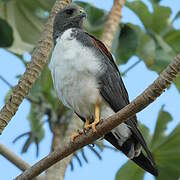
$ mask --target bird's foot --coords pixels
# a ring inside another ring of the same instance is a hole
[[[90,124],[90,120],[88,119],[86,119],[86,121],[84,125],[84,131],[88,131],[90,127],[89,128]]]
[[[71,141],[74,142],[77,137],[83,134],[84,133],[80,130],[77,130],[74,132],[73,133],[71,136]]]
[[[99,121],[94,121],[94,122],[88,125],[88,129],[92,128],[93,132],[97,132],[96,126],[99,124]]]
[[[89,128],[92,128],[93,132],[97,132],[96,126],[99,124],[100,120],[100,106],[97,102],[95,105],[95,115],[94,122],[92,123],[87,126],[89,130]]]
[[[88,129],[92,128],[93,132],[97,132],[96,126],[99,124],[101,124],[103,121],[103,119],[99,120],[101,119],[95,119],[94,122],[88,125]]]

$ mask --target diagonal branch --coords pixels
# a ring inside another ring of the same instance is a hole
[[[20,79],[17,86],[16,85],[10,97],[4,106],[0,111],[0,133],[3,133],[2,132],[18,109],[19,106],[24,98],[28,93],[33,84],[40,74],[40,73],[47,61],[51,49],[53,45],[52,40],[52,27],[54,18],[57,12],[71,2],[71,0],[66,0],[60,1],[62,0],[56,0],[56,1],[53,7],[49,18],[45,26],[45,28],[39,41],[37,46],[33,52],[31,61],[28,65],[26,70],[24,74]]]
[[[0,143],[0,154],[10,161],[11,162],[18,168],[23,171],[24,171],[29,168],[30,168],[30,165],[26,162],[23,160],[13,152],[9,150],[6,146]]]
[[[57,162],[63,159],[71,154],[75,151],[79,149],[88,144],[93,143],[93,142],[107,133],[130,117],[131,117],[142,110],[155,100],[156,98],[162,94],[165,90],[172,82],[180,71],[180,54],[178,54],[174,59],[174,61],[170,64],[168,66],[159,76],[145,91],[129,104],[118,112],[102,122],[97,126],[97,133],[93,133],[91,129],[85,136],[84,134],[80,136],[76,139],[74,143],[70,142],[66,144],[63,148],[59,148],[55,151],[41,160],[23,173],[20,176],[16,177],[16,180],[28,180],[38,175],[45,170]]]
[[[63,127],[61,123],[58,128],[58,125],[55,126],[53,130],[54,131],[53,134],[52,151],[57,150],[55,149],[61,148],[66,144],[69,142],[69,138],[75,130],[80,129],[78,128],[82,127],[82,123],[78,116],[74,114],[73,115],[69,123],[67,129],[64,136],[62,133],[64,126]],[[70,162],[72,158],[73,154],[71,154],[71,155],[65,158],[61,161],[55,164],[50,168],[46,171],[46,179],[59,180],[63,180],[67,167]]]
[[[30,165],[18,156],[13,152],[10,150],[4,145],[0,143],[0,154],[10,161],[12,163],[18,168],[23,171],[25,171],[27,169],[31,167]],[[43,176],[39,176],[34,179],[36,180],[43,180],[44,178]]]

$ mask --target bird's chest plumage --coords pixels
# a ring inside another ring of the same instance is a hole
[[[54,85],[59,97],[64,104],[65,105],[73,109],[75,112],[84,117],[91,116],[94,110],[94,105],[97,101],[101,101],[101,97],[99,93],[97,79],[97,74],[101,72],[100,62],[91,48],[85,46],[74,37],[72,35],[72,30],[70,29],[65,31],[58,40],[53,52],[50,64],[50,67],[53,79]]]

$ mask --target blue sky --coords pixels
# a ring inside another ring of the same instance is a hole
[[[13,139],[20,134],[29,130],[29,125],[26,119],[30,108],[29,104],[25,99],[16,114],[3,133],[0,137],[0,141],[30,164],[33,164],[45,156],[49,153],[52,136],[47,124],[45,124],[46,134],[45,138],[40,145],[40,154],[37,159],[35,155],[35,147],[33,144],[26,154],[21,155],[21,149],[25,139],[20,140],[15,144],[12,143]],[[99,179],[110,180],[114,178],[117,171],[123,163],[128,159],[119,152],[114,152],[110,150],[105,150],[102,154],[103,160],[101,161],[96,158],[90,151],[86,149],[89,164],[83,163],[83,168],[79,167],[78,163],[74,160],[75,169],[72,173],[69,166],[64,180],[84,180]],[[151,132],[153,132],[159,109],[160,109],[161,105],[165,104],[165,109],[173,115],[173,122],[169,123],[167,134],[176,126],[180,119],[180,112],[178,107],[180,107],[180,95],[173,84],[162,96],[144,110],[138,114],[138,119],[150,128]],[[143,62],[141,62],[123,78],[125,84],[128,90],[129,94],[131,100],[141,93],[146,87],[156,79],[157,74],[151,71],[147,70]],[[17,80],[16,76],[24,72],[24,66],[18,58],[4,50],[0,48],[0,74],[4,77],[13,85],[17,85]],[[1,178],[4,180],[12,179],[20,173],[22,172],[0,155],[0,160]],[[127,8],[123,8],[123,22],[132,22],[135,24],[140,24],[139,19],[131,12]],[[172,7],[172,18],[180,8],[180,0],[163,0],[161,4]],[[85,0],[107,10],[111,8],[112,4],[112,0],[93,0],[91,1]],[[10,88],[0,80],[0,107],[4,106],[4,98]],[[120,70],[124,70],[136,61],[137,57],[133,57],[126,65],[120,66]],[[149,180],[153,179],[152,175],[146,174],[145,180]],[[174,26],[179,29],[180,27],[180,21],[177,21]],[[151,7],[146,0],[149,8],[151,9]]]

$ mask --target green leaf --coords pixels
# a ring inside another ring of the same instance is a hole
[[[172,122],[172,117],[168,112],[164,111],[164,106],[162,106],[159,112],[158,117],[156,124],[155,130],[154,133],[151,144],[151,148],[154,149],[158,146],[159,146],[159,143],[163,141],[166,138],[165,131],[167,129],[167,125],[171,120]]]
[[[153,3],[158,3],[163,0],[149,0]]]
[[[142,180],[144,175],[145,171],[134,163],[129,161],[121,167],[118,171],[116,175],[116,180],[133,180],[131,179],[136,180]]]
[[[180,75],[178,75],[174,81],[175,84],[177,89],[178,89],[179,93],[180,91]]]
[[[178,179],[178,178],[180,174],[180,134],[180,124],[178,124],[176,128],[169,134],[163,142],[160,140],[159,139],[159,144],[153,152],[156,163],[157,162],[160,174],[158,178],[159,180],[163,180],[166,177],[172,177],[169,179]]]
[[[148,127],[143,124],[139,123],[139,128],[143,136],[146,141],[146,142],[149,147],[149,143],[150,145],[152,138],[152,134],[151,136],[150,131]]]
[[[179,53],[180,51],[180,30],[175,30],[175,29],[165,34],[164,38],[164,42],[165,40],[172,48],[176,53]]]
[[[138,42],[138,39],[137,32],[127,24],[125,24],[121,26],[116,49],[112,51],[115,51],[115,57],[118,64],[126,63],[129,58],[135,54]],[[116,41],[112,42],[115,43],[115,42]]]
[[[39,143],[43,138],[44,136],[43,121],[43,116],[44,114],[43,109],[40,108],[43,106],[39,106],[31,104],[31,110],[29,114],[28,118],[30,122],[31,132],[32,133],[34,138],[38,138],[37,139]]]
[[[156,44],[155,56],[155,60],[151,67],[149,68],[156,71],[159,73],[172,61],[175,55],[175,53],[171,46],[159,35],[155,33],[152,32],[150,35],[151,35],[154,40],[154,41]]]
[[[155,60],[155,51],[156,47],[155,43],[152,38],[148,35],[144,33],[141,30],[141,33],[139,35],[139,41],[136,54],[140,57],[140,59],[144,60],[144,61],[148,67],[151,67],[152,63],[153,64]]]
[[[171,13],[171,9],[168,7],[161,6],[156,4],[153,4],[153,13],[152,15],[151,26],[148,28],[155,32],[159,34],[163,32],[168,26],[169,20]]]
[[[180,17],[180,12],[179,10],[173,19],[172,22],[173,22],[179,19]]]
[[[7,47],[11,46],[11,45],[13,42],[13,34],[11,26],[4,20],[0,18],[0,47]]]
[[[147,6],[146,5],[146,4],[141,1],[136,0],[131,2],[128,1],[127,0],[125,5],[133,11],[139,18],[143,24],[146,29],[149,29],[151,25],[152,19],[152,15],[150,11],[149,11]]]
[[[9,23],[13,30],[13,32],[14,40],[12,46],[8,49],[14,53],[21,54],[25,52],[31,52],[36,44],[39,38],[43,28],[44,23],[47,18],[47,10],[50,10],[53,2],[49,3],[49,6],[47,3],[51,1],[45,2],[41,0],[33,0],[29,1],[25,0],[12,0],[10,1],[4,2],[0,1],[0,17],[4,19]]]

